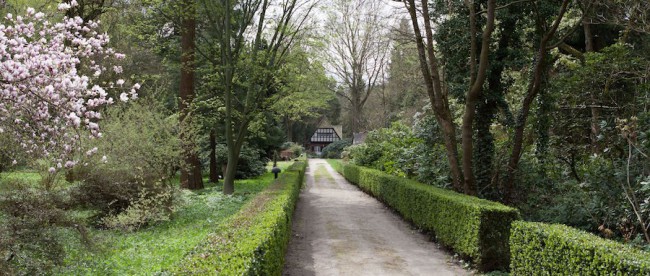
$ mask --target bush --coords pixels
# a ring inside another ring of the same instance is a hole
[[[101,221],[104,226],[113,229],[119,229],[125,231],[134,231],[147,224],[157,222],[166,221],[170,219],[170,214],[174,211],[172,203],[174,196],[172,189],[163,189],[163,191],[150,191],[143,189],[138,192],[138,197],[132,200],[126,209],[117,214],[104,217]]]
[[[28,158],[28,156],[22,149],[19,143],[12,137],[10,133],[6,132],[0,132],[0,172],[3,172],[15,169],[17,166],[21,166],[25,164]]]
[[[54,266],[62,264],[65,256],[64,246],[58,239],[57,230],[61,227],[72,227],[77,226],[66,217],[64,209],[66,204],[63,192],[45,191],[33,188],[28,184],[13,180],[7,180],[2,183],[0,193],[0,270],[0,274],[41,275],[46,275]]]
[[[510,241],[510,250],[512,255],[510,268],[513,275],[650,275],[650,254],[632,248],[623,244],[603,239],[591,234],[564,225],[539,223],[518,221],[513,223]]]
[[[399,122],[395,122],[388,128],[379,129],[369,132],[364,142],[365,146],[360,146],[356,149],[351,149],[350,154],[355,164],[374,168],[398,176],[405,176],[410,177],[414,176],[417,169],[417,155],[415,150],[417,145],[422,143],[422,140],[414,136],[413,131],[407,126]]]
[[[440,128],[430,107],[426,106],[423,112],[419,112],[414,116],[413,133],[416,138],[420,139],[412,151],[416,159],[416,175],[415,179],[419,182],[445,188],[450,188],[452,181],[450,174],[450,169],[441,129]]]
[[[143,99],[123,107],[115,107],[104,113],[106,118],[102,123],[103,138],[89,141],[89,148],[96,147],[98,154],[90,160],[84,161],[93,165],[107,163],[111,168],[127,171],[131,171],[135,169],[140,169],[161,179],[166,179],[174,175],[180,166],[179,159],[181,149],[178,128],[178,118],[166,112],[164,108],[151,100]],[[100,160],[100,156],[106,156],[106,160]]]
[[[194,275],[204,274],[235,275],[281,275],[283,267],[285,252],[291,232],[291,221],[293,212],[303,180],[306,162],[302,161],[295,163],[281,175],[279,179],[249,203],[235,216],[219,228],[217,234],[211,235],[206,243],[200,245],[172,271],[173,274]]]
[[[405,178],[392,176],[376,170],[349,164],[335,166],[342,172],[345,178],[359,186],[363,190],[379,199],[396,210],[405,218],[425,230],[433,233],[438,241],[464,256],[471,258],[482,271],[507,268],[509,260],[509,252],[508,241],[511,222],[519,218],[519,212],[515,209],[493,202],[422,184]],[[339,162],[333,160],[329,162]]]
[[[291,151],[293,155],[292,158],[296,158],[300,156],[301,156],[304,151],[304,147],[294,142],[286,142],[282,145],[281,149],[283,150],[287,150]]]
[[[247,144],[244,144],[241,149],[240,156],[237,166],[237,170],[235,176],[236,179],[247,179],[259,176],[265,173],[268,160],[262,151]],[[226,145],[222,144],[218,144],[216,149],[217,161],[221,168],[227,164],[227,158],[228,154]]]
[[[157,175],[149,174],[143,171],[126,171],[119,169],[113,169],[103,166],[98,169],[87,172],[78,188],[73,195],[78,204],[96,211],[97,222],[104,227],[127,230],[135,230],[147,224],[167,220],[173,211],[175,188],[168,182],[161,182]]]
[[[345,148],[352,145],[352,140],[350,139],[344,139],[332,143],[323,148],[321,155],[322,158],[330,158],[339,159],[341,158],[341,154]]]
[[[166,114],[164,109],[151,101],[144,99],[124,108],[119,107],[108,110],[103,126],[104,138],[90,141],[90,147],[96,147],[98,154],[83,161],[89,165],[75,167],[75,179],[82,180],[74,194],[77,204],[88,207],[97,211],[97,221],[106,227],[113,227],[129,230],[134,230],[146,224],[167,219],[171,214],[175,190],[169,179],[179,167],[180,142],[178,137],[177,118]],[[98,156],[105,155],[105,159]]]

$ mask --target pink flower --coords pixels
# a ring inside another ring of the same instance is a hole
[[[61,11],[65,11],[71,8],[71,5],[67,3],[63,2],[65,3],[60,3],[58,6],[58,10]]]
[[[64,166],[67,168],[71,168],[75,166],[76,162],[72,161],[67,161]]]
[[[109,98],[103,83],[115,83],[111,81],[103,82],[98,79],[103,72],[112,67],[116,74],[122,74],[122,66],[110,64],[117,59],[122,59],[126,56],[108,47],[109,36],[100,33],[98,22],[84,22],[80,17],[70,18],[63,15],[50,17],[32,8],[27,8],[24,16],[5,15],[6,21],[0,24],[0,111],[0,133],[9,132],[25,152],[38,158],[48,159],[58,166],[64,160],[71,160],[65,163],[65,167],[72,167],[77,163],[71,156],[80,150],[82,135],[101,137],[99,122],[103,107],[114,103],[113,98]],[[77,0],[73,0],[59,4],[57,8],[62,11],[78,6]],[[126,101],[130,99],[128,93],[122,93],[119,100]],[[125,82],[121,79],[117,79],[120,86]],[[49,171],[54,174],[57,168],[53,167]],[[91,149],[90,153],[95,153],[97,149]],[[88,76],[85,72],[91,72]]]
[[[125,93],[121,93],[120,98],[121,101],[123,102],[127,102],[129,99],[127,94]]]

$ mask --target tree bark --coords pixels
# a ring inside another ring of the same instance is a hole
[[[209,181],[213,183],[217,183],[219,180],[219,174],[217,161],[216,150],[216,131],[212,130],[210,133],[209,141],[210,145],[210,154],[209,175]]]
[[[189,118],[189,107],[192,102],[194,95],[195,48],[196,25],[195,16],[195,9],[193,1],[185,0],[182,4],[181,53],[181,68],[180,87],[179,91],[180,95],[179,112],[180,110],[180,127],[181,125],[180,137],[183,142],[182,151],[183,161],[180,178],[182,188],[191,189],[202,189],[203,186],[200,161],[195,151],[195,145],[187,139],[190,121]]]
[[[453,186],[454,190],[461,192],[463,191],[463,174],[459,164],[456,137],[456,130],[446,97],[447,93],[443,89],[438,66],[438,62],[433,47],[433,36],[428,8],[428,0],[422,0],[422,14],[424,18],[424,25],[427,41],[425,45],[420,29],[415,0],[403,0],[411,18],[412,25],[413,25],[421,71],[423,75],[429,98],[437,122],[441,127],[447,155],[450,167]]]
[[[570,0],[564,0],[557,17],[549,31],[543,33],[536,56],[536,62],[532,74],[532,80],[529,84],[528,90],[522,104],[522,107],[515,126],[515,130],[513,138],[513,147],[507,169],[507,176],[504,189],[504,203],[511,203],[514,193],[514,186],[515,176],[522,152],[525,126],[531,107],[533,101],[537,95],[543,83],[544,71],[548,69],[546,60],[549,49],[547,49],[549,42],[556,32],[566,12]],[[539,31],[545,28],[538,26]]]
[[[601,131],[599,123],[600,117],[600,111],[597,106],[597,101],[593,91],[593,89],[590,93],[591,109],[590,107],[591,115],[591,144],[593,153],[600,153],[601,149],[598,140]],[[585,50],[587,53],[595,51],[594,44],[593,35],[590,23],[586,19],[583,22],[583,27],[585,38]]]
[[[350,129],[351,133],[357,133],[361,131],[362,131],[363,123],[363,107],[359,98],[357,97],[353,97],[353,102],[351,108],[351,124]]]
[[[508,8],[506,16],[501,21],[499,33],[499,39],[494,59],[496,62],[490,66],[489,75],[487,81],[488,89],[482,96],[477,105],[477,112],[475,121],[476,133],[475,149],[473,158],[475,163],[473,164],[476,181],[476,185],[483,197],[490,199],[497,199],[497,185],[493,185],[494,178],[494,158],[495,148],[494,139],[490,127],[495,120],[500,108],[507,109],[501,105],[504,100],[505,87],[502,78],[503,71],[506,69],[506,63],[513,38],[513,34],[518,22],[518,17],[511,15],[517,12],[512,8]],[[493,188],[488,190],[491,184]]]
[[[226,108],[225,113],[225,138],[228,152],[226,168],[224,178],[223,193],[227,195],[234,193],[234,180],[238,159],[238,155],[235,149],[233,129],[233,116],[232,112],[233,106],[233,96],[232,85],[234,61],[230,42],[232,35],[232,30],[230,22],[231,5],[229,0],[225,0],[224,29],[222,33],[220,44],[221,44],[222,62],[224,65],[224,85],[225,89],[224,98]]]
[[[489,57],[491,36],[494,29],[495,13],[495,0],[488,0],[487,22],[482,35],[482,42],[478,70],[476,68],[476,55],[478,48],[476,37],[477,32],[475,7],[473,1],[465,0],[470,12],[470,23],[471,49],[470,58],[471,68],[470,87],[466,97],[465,106],[462,124],[462,141],[463,156],[462,161],[464,177],[464,193],[471,195],[476,195],[477,193],[472,161],[473,153],[473,124],[476,112],[476,108],[477,102],[482,93],[484,83],[487,77],[487,70],[489,61]]]

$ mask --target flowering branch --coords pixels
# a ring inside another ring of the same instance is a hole
[[[113,60],[119,60],[125,57],[108,46],[109,39],[108,35],[98,33],[98,22],[91,21],[85,22],[79,17],[71,18],[65,17],[58,23],[50,22],[45,14],[28,7],[24,16],[14,16],[10,13],[5,16],[6,24],[0,24],[0,134],[8,130],[27,153],[37,158],[47,159],[57,164],[49,169],[52,174],[63,167],[72,168],[76,163],[72,155],[80,148],[81,135],[87,134],[91,138],[98,138],[102,136],[98,122],[101,118],[100,108],[116,102],[106,90],[115,88],[122,89],[125,83],[122,79],[107,82],[104,87],[97,84],[100,77],[110,70],[104,65]],[[130,90],[119,95],[120,101],[125,102],[137,98],[137,91],[141,86],[136,83]],[[57,7],[63,12],[76,6],[78,2],[74,1],[62,3]],[[123,72],[121,66],[113,66],[112,69],[117,76]],[[90,150],[86,154],[94,154],[97,150]]]

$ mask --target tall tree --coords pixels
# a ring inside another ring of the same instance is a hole
[[[273,94],[277,93],[276,73],[284,65],[285,59],[291,48],[303,32],[303,28],[314,6],[314,2],[299,2],[295,0],[251,0],[233,1],[229,0],[213,1],[203,0],[202,5],[209,30],[201,36],[206,48],[199,52],[210,61],[214,72],[214,77],[218,78],[222,87],[225,111],[224,123],[225,129],[224,139],[228,149],[228,158],[225,176],[223,193],[228,194],[234,193],[234,180],[241,149],[246,140],[250,125],[262,112],[270,107]]]
[[[287,141],[296,142],[302,144],[310,137],[312,133],[306,134],[308,128],[328,111],[333,109],[332,103],[337,102],[333,89],[335,82],[331,77],[327,76],[326,69],[322,62],[318,59],[314,58],[314,52],[308,52],[301,48],[296,48],[291,51],[287,57],[286,63],[279,76],[279,81],[281,84],[279,93],[273,97],[277,99],[273,104],[271,108],[283,122],[285,132]]]
[[[384,25],[386,21],[382,11],[383,4],[379,1],[369,0],[335,0],[328,16],[326,29],[329,40],[329,46],[326,54],[328,63],[331,67],[336,78],[341,84],[335,92],[349,104],[349,132],[358,132],[364,129],[364,119],[363,108],[370,96],[377,87],[378,83],[383,81],[383,73],[388,62],[390,47],[388,30]]]
[[[201,170],[201,163],[196,152],[194,143],[188,137],[190,136],[192,120],[189,107],[194,99],[194,83],[195,79],[194,74],[196,66],[195,63],[196,13],[196,9],[194,1],[188,0],[184,0],[181,4],[181,73],[179,93],[180,97],[179,109],[181,130],[180,134],[183,145],[182,156],[183,160],[180,178],[182,188],[193,189],[203,189],[203,184]]]
[[[76,5],[66,11],[66,16],[73,18],[72,17],[78,16],[82,18],[84,22],[93,21],[97,20],[102,14],[106,13],[109,9],[115,2],[115,0],[74,0],[75,3],[76,1]],[[74,3],[73,0],[64,0],[63,2],[68,3]]]
[[[539,39],[535,60],[531,74],[531,80],[528,85],[524,98],[522,102],[522,106],[516,119],[513,137],[513,145],[507,168],[507,177],[504,192],[505,196],[503,201],[507,202],[511,201],[514,191],[514,178],[521,158],[524,138],[524,132],[533,101],[536,98],[546,81],[547,72],[549,63],[548,58],[548,54],[550,50],[558,46],[561,43],[552,44],[557,31],[569,7],[571,0],[563,0],[556,17],[549,26],[545,15],[538,11],[536,14],[536,29]]]
[[[487,74],[490,49],[490,39],[495,25],[495,0],[487,0],[487,21],[481,35],[480,55],[478,56],[479,46],[476,36],[478,32],[477,19],[478,15],[474,1],[464,1],[469,11],[469,33],[471,40],[469,58],[470,69],[469,76],[470,81],[465,100],[465,107],[462,124],[462,144],[463,150],[462,169],[459,163],[456,134],[456,127],[449,106],[448,91],[443,78],[442,67],[436,53],[432,22],[429,9],[429,4],[427,0],[420,1],[419,5],[413,0],[403,0],[411,19],[417,44],[421,70],[424,78],[432,107],[438,123],[442,128],[445,144],[450,165],[454,189],[470,194],[476,194],[472,164],[473,136],[473,123],[475,115],[477,101],[480,97]],[[422,20],[424,24],[424,32],[426,39],[425,44],[420,25]],[[421,19],[418,14],[421,9]]]
[[[491,37],[495,27],[495,0],[487,0],[487,17],[485,26],[482,32],[480,48],[477,39],[478,29],[476,5],[473,0],[464,0],[465,4],[469,10],[470,54],[470,79],[469,88],[465,98],[465,104],[464,113],[462,121],[462,144],[463,156],[462,160],[464,176],[464,189],[465,193],[473,195],[477,194],[475,179],[472,162],[473,158],[473,126],[477,105],[483,91],[483,87],[488,75],[487,73],[490,51]],[[480,55],[478,56],[480,50]]]

